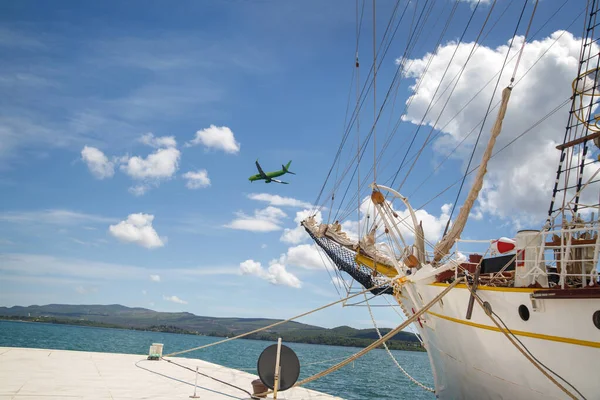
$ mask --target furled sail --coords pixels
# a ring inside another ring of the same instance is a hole
[[[501,131],[503,122],[511,92],[511,87],[506,87],[502,93],[501,105],[494,125],[491,132],[491,136],[482,158],[478,172],[473,185],[460,211],[454,224],[450,230],[434,247],[434,263],[438,262],[447,254],[461,234],[466,224],[469,214],[480,191],[483,185],[483,180],[487,170],[487,165],[490,158],[497,138]]]

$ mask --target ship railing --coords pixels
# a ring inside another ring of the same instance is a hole
[[[518,246],[512,251],[502,254],[498,253],[493,245],[495,240],[466,240],[460,239],[455,242],[454,254],[466,256],[474,255],[489,257],[513,255],[501,269],[493,274],[489,280],[490,284],[506,278],[507,273],[514,276],[513,284],[517,287],[537,286],[548,287],[584,287],[598,284],[599,273],[598,266],[600,250],[599,228],[595,221],[571,228],[553,229],[541,231],[531,235],[525,245]]]

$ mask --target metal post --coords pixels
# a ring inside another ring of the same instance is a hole
[[[194,388],[194,394],[191,396],[188,397],[193,398],[200,398],[200,396],[198,396],[196,392],[197,388],[198,370],[198,366],[196,366],[196,372]]]
[[[277,393],[279,386],[280,364],[280,359],[281,345],[282,339],[278,338],[275,369],[274,382],[273,396],[273,399],[277,400]]]

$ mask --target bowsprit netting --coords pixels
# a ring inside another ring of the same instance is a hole
[[[326,237],[316,237],[307,227],[303,227],[315,242],[327,255],[331,259],[338,269],[347,273],[355,280],[367,289],[377,285],[373,278],[369,269],[356,263],[354,252],[340,245],[334,241]],[[391,286],[386,285],[369,290],[373,295],[388,294],[393,295],[393,290]]]

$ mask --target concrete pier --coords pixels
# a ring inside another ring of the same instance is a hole
[[[162,400],[189,399],[194,392],[195,373],[164,361],[148,361],[144,355],[136,355],[25,348],[0,347],[0,400],[32,400],[39,399],[92,400],[109,399],[116,400],[135,399]],[[258,379],[256,375],[195,359],[181,358],[171,359],[194,370],[198,367],[200,372],[223,381],[252,393],[251,381]],[[215,400],[250,399],[247,393],[209,378],[199,375],[197,393],[200,399]],[[294,388],[287,391],[278,393],[278,399],[297,400],[311,399],[322,400],[341,400],[341,398],[302,388]]]

